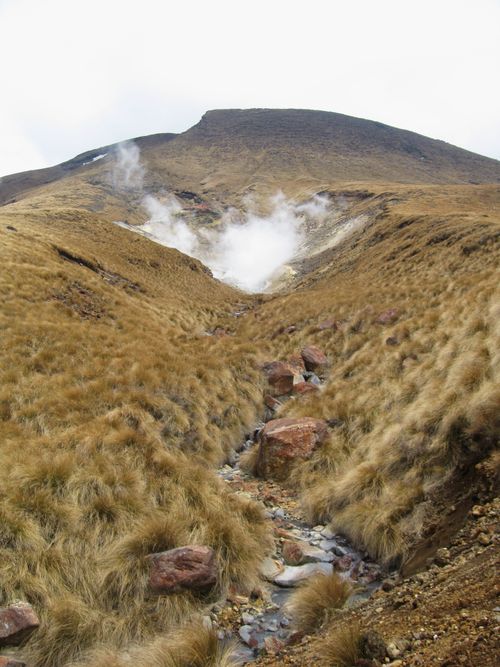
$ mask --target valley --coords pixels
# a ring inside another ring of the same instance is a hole
[[[0,454],[5,475],[0,492],[0,615],[22,601],[35,613],[21,635],[0,637],[0,664],[34,667],[232,667],[236,664],[425,667],[494,667],[497,663],[498,591],[495,587],[498,541],[500,302],[498,271],[500,235],[500,163],[404,130],[336,114],[295,110],[226,110],[209,112],[188,132],[134,139],[135,159],[120,162],[124,147],[101,146],[56,167],[4,177],[0,183],[0,277],[2,342],[0,349]],[[282,577],[299,575],[310,574],[300,586],[289,586]]]

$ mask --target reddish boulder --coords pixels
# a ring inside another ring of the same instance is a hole
[[[301,382],[293,385],[293,394],[301,394],[314,393],[319,391],[319,387],[316,385],[309,382]]]
[[[260,433],[259,438],[259,448],[256,466],[257,474],[262,477],[282,480],[287,477],[291,466],[297,459],[302,460],[309,458],[317,446],[325,442],[328,437],[328,428],[325,421],[307,417],[297,419],[289,418],[273,420],[267,423]]]
[[[26,667],[26,663],[18,660],[14,658],[5,656],[0,656],[0,667]]]
[[[399,313],[398,309],[394,308],[389,309],[379,314],[376,320],[378,324],[386,324],[391,323],[398,319]]]
[[[305,366],[308,371],[313,372],[322,371],[328,365],[328,361],[325,355],[318,347],[314,346],[307,346],[301,350],[301,355],[304,362]]]
[[[282,405],[282,403],[277,399],[268,394],[264,396],[264,402],[266,406],[267,407],[271,410],[274,411],[278,410]]]
[[[33,608],[28,603],[18,602],[0,610],[0,646],[16,646],[22,643],[35,629],[39,627],[40,622]]]
[[[183,589],[187,589],[205,592],[215,585],[217,577],[217,573],[214,550],[208,546],[192,545],[174,549],[164,552],[149,555],[151,566],[149,583],[152,591],[159,594],[177,592]]]
[[[287,359],[286,364],[289,366],[296,376],[302,375],[306,370],[304,362],[300,354],[294,354]]]
[[[267,363],[263,368],[265,374],[266,374],[271,393],[275,396],[279,396],[286,395],[291,393],[295,384],[303,380],[301,373],[294,363],[290,363],[278,361]]]

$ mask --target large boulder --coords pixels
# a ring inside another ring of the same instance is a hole
[[[283,481],[288,475],[292,464],[297,460],[304,460],[309,458],[317,446],[325,442],[328,436],[328,428],[325,421],[307,417],[295,419],[291,418],[277,419],[268,422],[259,434],[259,448],[256,465],[256,471],[259,476]]]
[[[174,549],[160,553],[152,554],[148,557],[151,565],[149,584],[152,591],[159,594],[165,594],[174,593],[184,589],[207,592],[213,587],[217,579],[217,573],[214,550],[208,546],[192,545]]]
[[[284,396],[292,393],[294,385],[304,380],[301,373],[306,369],[301,367],[294,361],[290,362],[275,361],[267,363],[263,366],[263,370],[267,378],[269,386],[269,392],[274,396]]]
[[[328,366],[328,362],[326,355],[318,347],[310,345],[301,350],[301,356],[304,362],[307,371],[316,372],[321,372]]]
[[[4,608],[0,608],[0,646],[17,646],[30,636],[33,631],[40,626],[39,619],[30,604],[22,602],[16,602]]]

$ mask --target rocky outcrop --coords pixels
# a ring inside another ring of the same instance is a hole
[[[301,350],[301,356],[304,362],[306,370],[315,373],[324,371],[328,364],[328,360],[325,354],[318,347],[310,345]]]
[[[292,464],[297,460],[309,458],[317,446],[325,442],[328,436],[328,428],[325,421],[307,417],[297,419],[289,418],[272,420],[267,423],[259,434],[259,448],[256,465],[256,471],[259,476],[279,480],[283,480],[287,478]]]
[[[217,573],[214,550],[208,546],[192,545],[174,549],[160,553],[152,554],[148,557],[150,561],[151,567],[149,582],[150,588],[154,593],[161,594],[174,593],[186,589],[201,592],[207,592],[215,585],[217,578]]]
[[[0,608],[0,646],[17,646],[27,639],[40,624],[39,620],[34,610],[28,603],[22,602],[16,602],[4,608]]]

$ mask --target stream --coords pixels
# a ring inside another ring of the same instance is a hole
[[[294,492],[271,480],[258,479],[240,468],[240,454],[255,444],[247,439],[239,453],[235,452],[231,458],[231,462],[218,469],[218,474],[234,493],[243,494],[264,505],[267,518],[271,521],[275,540],[275,553],[263,561],[260,575],[267,583],[267,592],[260,604],[256,601],[234,598],[227,603],[233,613],[231,629],[223,629],[224,622],[219,622],[224,612],[223,606],[215,616],[219,639],[238,638],[240,643],[237,655],[243,665],[252,662],[259,654],[277,652],[292,637],[294,630],[292,622],[286,613],[285,606],[292,593],[300,583],[318,572],[328,574],[334,571],[342,578],[350,579],[356,584],[354,592],[346,604],[351,605],[369,596],[380,584],[382,577],[382,568],[369,559],[367,554],[355,550],[344,537],[334,533],[325,525],[311,526],[306,523]],[[293,543],[299,543],[299,558],[293,559]],[[287,564],[297,561],[301,564]]]

